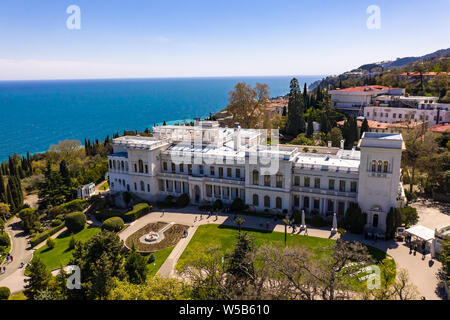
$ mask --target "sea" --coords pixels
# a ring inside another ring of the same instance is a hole
[[[123,79],[19,81],[0,81],[0,161],[7,160],[9,155],[16,153],[20,154],[45,152],[50,146],[67,139],[80,140],[83,144],[85,138],[103,140],[107,135],[111,136],[118,131],[121,135],[125,129],[143,131],[166,121],[167,124],[180,123],[191,120],[195,117],[205,118],[209,116],[210,112],[215,113],[226,107],[228,94],[238,82],[245,82],[249,84],[264,83],[269,86],[271,98],[288,94],[291,77],[297,77],[302,88],[304,83],[308,85],[325,77],[321,75],[313,76],[228,77],[192,78]]]

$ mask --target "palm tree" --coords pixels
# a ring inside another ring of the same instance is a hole
[[[235,221],[238,226],[239,234],[241,233],[241,226],[244,222],[245,220],[243,218],[239,218],[239,217],[235,219]]]
[[[287,240],[287,227],[289,223],[289,220],[285,218],[283,219],[282,220],[285,225],[285,246],[286,248]]]

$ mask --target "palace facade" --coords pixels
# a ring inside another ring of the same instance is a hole
[[[390,208],[403,205],[405,200],[403,188],[400,182],[400,168],[401,156],[404,145],[401,134],[365,132],[358,144],[358,149],[346,150],[342,148],[286,145],[274,146],[275,138],[269,146],[262,130],[234,128],[221,128],[216,121],[198,121],[195,126],[161,126],[153,128],[153,137],[125,136],[114,139],[113,144],[114,153],[108,156],[110,189],[113,194],[125,191],[132,192],[141,198],[153,201],[163,200],[167,195],[179,196],[183,193],[188,194],[193,204],[211,203],[218,199],[229,205],[237,196],[256,211],[291,212],[295,209],[304,210],[308,213],[315,212],[324,216],[336,213],[342,216],[351,203],[357,203],[368,216],[368,226],[385,230],[386,215]]]

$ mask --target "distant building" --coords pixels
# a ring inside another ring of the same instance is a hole
[[[82,198],[82,199],[91,197],[91,196],[95,194],[95,185],[94,183],[91,183],[84,185],[78,189],[77,194],[78,198]]]
[[[364,107],[370,105],[375,97],[385,94],[391,95],[395,95],[399,96],[405,94],[405,89],[397,88],[393,88],[384,86],[374,85],[368,86],[363,86],[332,90],[328,92],[331,96],[331,99],[334,107],[339,111],[348,114],[359,115],[362,111]]]

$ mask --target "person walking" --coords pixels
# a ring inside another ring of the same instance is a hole
[[[13,256],[11,254],[10,257],[11,262],[13,262]]]

